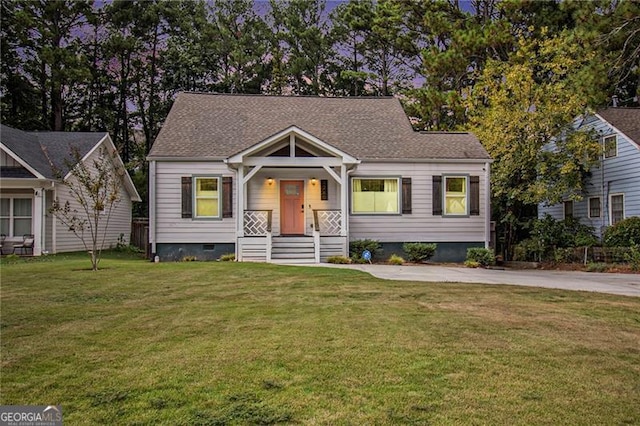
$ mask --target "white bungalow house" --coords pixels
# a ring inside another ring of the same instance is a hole
[[[239,261],[321,262],[331,255],[348,255],[349,241],[371,239],[381,242],[385,258],[394,252],[401,253],[403,242],[434,242],[438,244],[435,260],[464,260],[467,247],[489,246],[490,232],[489,176],[491,159],[476,137],[470,133],[415,132],[397,99],[390,97],[346,98],[180,93],[177,98],[148,157],[150,164],[150,240],[152,252],[164,260],[179,260],[187,256],[210,260],[232,252]]]
[[[68,200],[73,203],[66,181],[73,178],[68,166],[74,150],[78,150],[83,162],[90,164],[99,154],[100,148],[104,147],[114,153],[115,147],[108,133],[76,132],[26,132],[0,124],[0,143],[1,155],[0,178],[0,232],[6,237],[2,249],[4,253],[11,253],[11,246],[21,242],[25,234],[34,235],[33,255],[37,256],[43,253],[54,253],[84,250],[82,242],[63,225],[56,217],[48,212],[56,198],[63,204]],[[121,201],[112,212],[105,245],[116,245],[121,233],[128,241],[131,231],[132,202],[141,200],[129,175],[125,172],[121,179]]]
[[[605,228],[631,216],[640,216],[640,108],[609,107],[577,120],[577,128],[581,130],[594,130],[598,136],[602,147],[602,154],[598,164],[591,169],[584,188],[582,201],[574,201],[568,198],[561,203],[553,205],[539,205],[539,217],[548,214],[558,220],[571,217],[577,219],[582,223],[593,227],[597,236],[601,236]]]

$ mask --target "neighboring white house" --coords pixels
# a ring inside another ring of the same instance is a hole
[[[602,233],[603,229],[631,216],[640,216],[640,108],[610,107],[584,118],[579,124],[579,130],[594,130],[599,136],[602,146],[602,155],[598,165],[590,170],[582,200],[578,201],[566,200],[561,203],[549,206],[539,205],[539,216],[550,215],[556,219],[571,217],[579,219],[581,223],[592,226],[599,237]]]
[[[469,133],[415,132],[397,99],[391,97],[343,98],[181,93],[177,98],[148,157],[150,164],[150,241],[153,253],[165,260],[194,256],[200,259],[214,259],[226,253],[235,253],[237,260],[321,262],[331,255],[348,255],[348,241],[372,238],[382,243],[385,258],[394,252],[401,253],[403,242],[434,242],[438,244],[435,260],[464,260],[467,247],[488,247],[490,236],[490,209],[489,176],[491,159],[476,137]]]
[[[67,201],[74,202],[65,182],[74,178],[67,166],[74,150],[78,151],[83,161],[89,165],[99,155],[101,146],[115,153],[115,147],[108,133],[72,132],[27,132],[0,125],[0,147],[1,151],[0,184],[0,232],[7,237],[2,249],[5,253],[13,244],[21,242],[24,234],[34,234],[33,254],[37,256],[44,252],[53,253],[84,250],[82,242],[48,211],[56,198],[63,204]],[[107,246],[116,244],[122,233],[128,241],[131,231],[132,202],[141,200],[129,175],[125,172],[121,177],[121,201],[112,212],[105,244]],[[55,176],[63,176],[62,180]]]

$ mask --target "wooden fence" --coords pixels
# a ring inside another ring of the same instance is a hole
[[[132,222],[130,244],[144,251],[146,256],[146,257],[150,257],[149,230],[149,218],[134,218]]]

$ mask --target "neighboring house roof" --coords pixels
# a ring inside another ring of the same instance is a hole
[[[97,148],[100,143],[106,143],[111,151],[116,149],[107,132],[26,132],[0,124],[0,143],[4,149],[8,149],[25,168],[15,168],[1,167],[1,178],[42,178],[56,180],[67,177],[70,171],[69,166],[73,167],[73,154],[75,149],[83,160]],[[124,173],[124,184],[131,197],[132,201],[142,201],[128,173]],[[117,161],[121,161],[118,156]]]
[[[0,124],[0,142],[8,149],[26,163],[39,174],[48,179],[56,179],[56,171],[60,172],[63,177],[69,172],[68,162],[72,159],[72,151],[76,148],[82,158],[108,135],[104,132],[99,133],[93,132],[26,132]]]
[[[469,133],[419,132],[414,131],[398,99],[390,97],[344,97],[340,98],[322,97],[180,93],[177,98],[151,150],[148,158],[198,158],[221,159],[227,158],[263,141],[285,129],[294,126],[352,156],[362,159],[491,159],[475,136]]]
[[[597,112],[597,115],[621,132],[640,148],[640,108],[611,107]]]

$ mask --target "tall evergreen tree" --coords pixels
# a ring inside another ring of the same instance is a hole
[[[292,92],[296,94],[326,94],[329,83],[328,66],[332,54],[328,37],[330,26],[325,11],[327,3],[323,0],[271,0],[271,7],[270,16],[279,46],[283,53],[282,57],[285,68],[285,73],[288,77]]]
[[[266,81],[269,80],[267,58],[272,42],[272,34],[265,22],[255,11],[253,0],[221,0],[213,3],[213,22],[218,40],[217,46],[214,47],[218,62],[217,67],[220,73],[214,87],[217,91],[232,93],[260,93]]]
[[[40,119],[37,127],[53,130],[65,130],[68,126],[65,114],[68,93],[74,89],[75,84],[88,78],[88,71],[80,50],[83,35],[82,28],[87,22],[87,16],[92,14],[93,1],[89,0],[78,1],[64,0],[17,1],[12,5],[3,5],[3,11],[10,12],[15,27],[9,26],[7,31],[16,31],[11,38],[19,43],[14,47],[19,59],[10,60],[6,67],[16,67],[13,71],[19,70],[21,77],[13,81],[29,92],[29,85],[35,88],[39,98]],[[12,86],[9,91],[15,94],[14,99],[18,99],[16,88]]]

